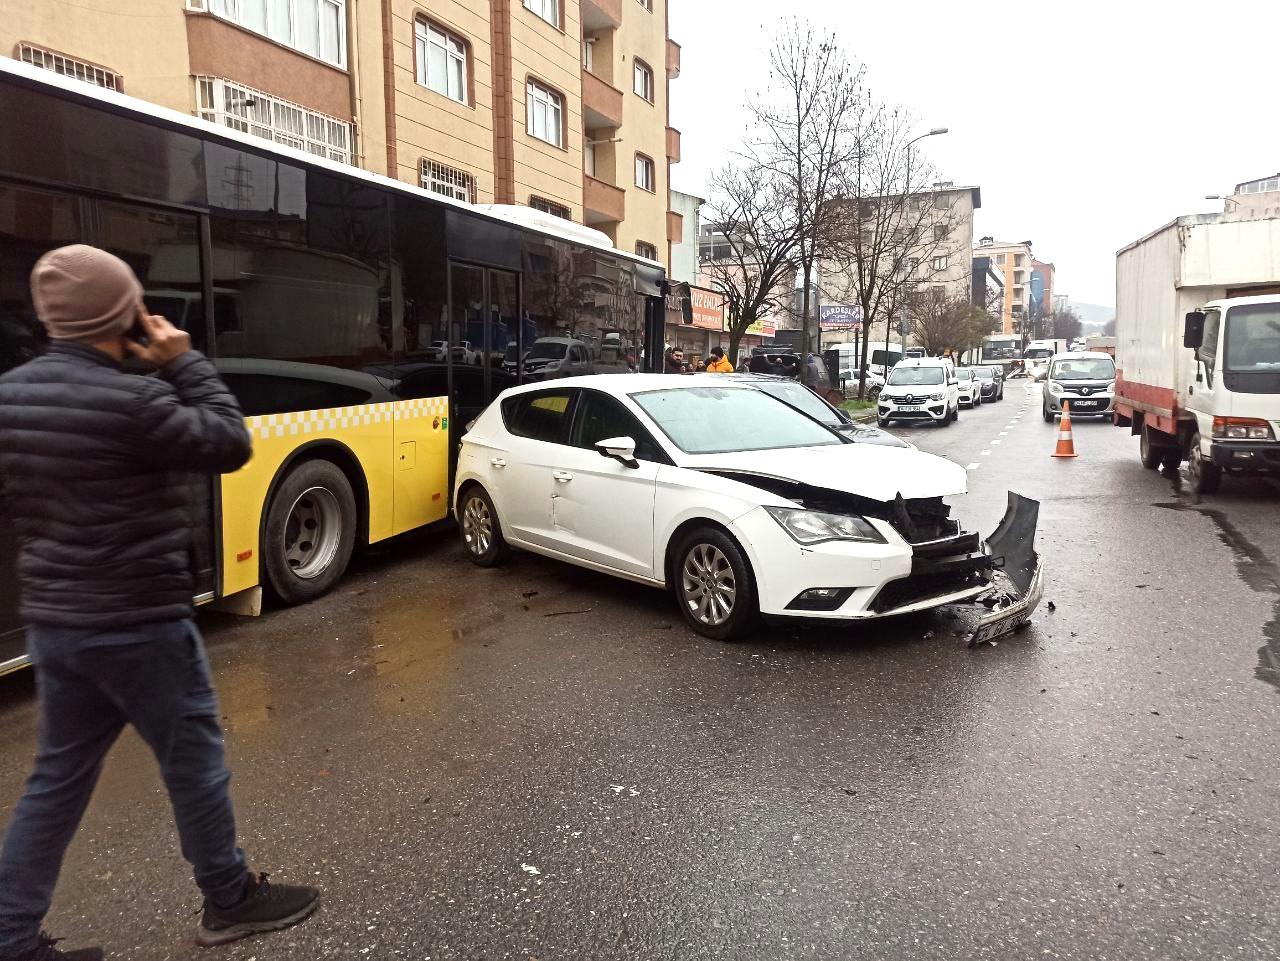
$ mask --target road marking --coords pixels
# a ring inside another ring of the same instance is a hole
[[[991,452],[989,449],[987,450],[980,451],[980,455],[978,456],[989,456]]]
[[[999,439],[995,439],[990,442],[992,446],[998,445],[1002,443],[1003,442]]]
[[[1006,436],[1009,432],[1010,431],[1006,430],[999,433],[1001,437]]]
[[[968,464],[965,470],[969,471],[973,471],[979,469],[980,464],[976,463]]]

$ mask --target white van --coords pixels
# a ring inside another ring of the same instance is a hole
[[[877,401],[877,418],[880,426],[885,427],[893,420],[909,420],[928,421],[945,427],[958,419],[960,400],[959,386],[953,364],[947,358],[913,358],[901,360],[891,371]]]

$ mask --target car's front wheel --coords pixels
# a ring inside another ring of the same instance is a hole
[[[494,567],[501,563],[509,553],[509,548],[503,536],[497,513],[490,497],[484,489],[477,484],[466,489],[459,510],[460,529],[464,546],[471,561],[479,567]]]
[[[880,428],[885,428],[889,426],[891,419],[886,417],[877,416],[877,423]]]
[[[749,563],[736,542],[720,529],[708,526],[693,531],[682,540],[675,553],[672,567],[675,595],[682,614],[689,626],[704,636],[721,641],[740,640],[754,631],[759,624],[759,610],[754,578]]]

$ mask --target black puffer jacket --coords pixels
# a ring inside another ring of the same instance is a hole
[[[21,615],[28,623],[72,627],[118,627],[187,617],[192,613],[192,473],[229,473],[248,461],[252,444],[238,404],[207,359],[194,350],[175,359],[154,377],[127,373],[106,354],[82,345],[55,341],[45,354],[0,377],[0,505],[13,520],[20,542]]]

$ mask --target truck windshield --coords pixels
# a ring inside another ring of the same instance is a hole
[[[1114,364],[1110,359],[1096,358],[1084,358],[1058,361],[1053,367],[1050,374],[1050,380],[1059,381],[1084,380],[1113,380],[1115,376]]]
[[[1047,348],[1030,348],[1025,350],[1023,355],[1025,359],[1041,359],[1053,356],[1054,350]]]
[[[1225,356],[1225,366],[1227,370],[1237,372],[1280,371],[1280,304],[1253,304],[1231,308],[1228,314]]]

